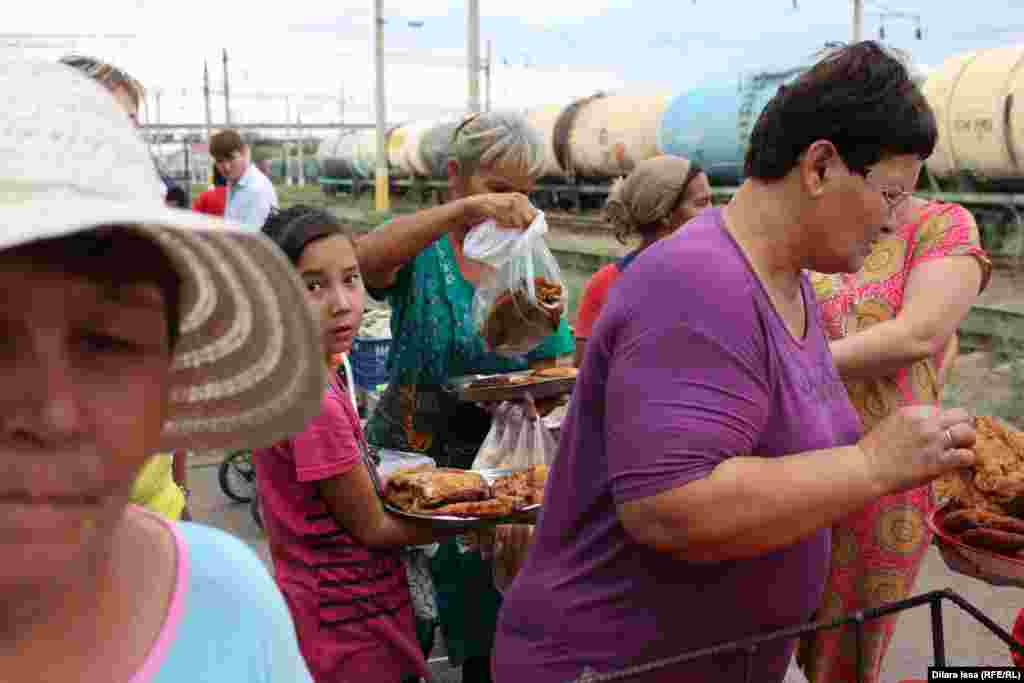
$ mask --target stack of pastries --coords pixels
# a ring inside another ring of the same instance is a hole
[[[939,498],[949,498],[951,511],[943,519],[943,528],[964,543],[987,550],[1024,559],[1024,454],[1024,434],[991,417],[980,416],[975,419],[977,439],[974,449],[977,456],[976,464],[940,479],[934,485]]]
[[[385,488],[385,499],[392,505],[403,511],[419,514],[446,516],[488,518],[504,517],[542,502],[548,467],[537,465],[528,469],[498,478],[491,484],[479,473],[474,471],[424,466],[397,471],[389,480]]]

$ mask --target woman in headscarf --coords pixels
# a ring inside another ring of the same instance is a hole
[[[588,282],[581,297],[574,329],[576,339],[575,366],[581,366],[587,339],[591,336],[593,327],[607,299],[609,289],[638,254],[659,240],[668,236],[711,204],[711,187],[707,176],[699,166],[682,157],[665,155],[641,161],[626,178],[617,180],[612,187],[605,206],[605,216],[615,229],[616,238],[624,245],[638,236],[641,243],[628,255],[598,270]]]

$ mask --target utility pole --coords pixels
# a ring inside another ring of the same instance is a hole
[[[301,120],[301,113],[297,113],[297,120],[298,144],[298,163],[299,167],[298,172],[298,182],[300,186],[305,186],[306,183],[304,161],[304,139]]]
[[[383,212],[389,210],[389,184],[387,160],[386,133],[386,98],[384,68],[383,28],[384,24],[382,0],[374,0],[375,42],[376,98],[376,145],[377,149],[376,158],[375,189],[376,209]]]
[[[223,83],[224,91],[225,113],[225,119],[227,127],[231,125],[230,99],[229,90],[228,59],[226,48],[222,48],[223,60]]]
[[[860,42],[863,38],[863,0],[852,0],[852,43]]]
[[[203,87],[205,106],[206,140],[209,146],[212,133],[211,97],[208,64],[204,59],[204,83]]]
[[[480,71],[479,36],[480,29],[479,24],[479,0],[468,0],[467,9],[467,45],[469,88],[468,109],[470,113],[478,113],[481,109],[480,105],[479,78]]]
[[[492,42],[489,38],[486,43],[487,49],[485,72],[485,91],[486,95],[485,106],[485,111],[491,111],[492,102],[491,97],[492,90],[491,86],[492,72]]]
[[[287,130],[285,130],[285,136],[281,146],[283,172],[282,183],[287,186],[291,186],[291,177],[288,171],[289,153],[287,138]]]

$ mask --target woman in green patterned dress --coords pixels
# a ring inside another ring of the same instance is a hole
[[[497,373],[555,364],[559,357],[571,357],[575,345],[564,319],[558,331],[524,359],[505,359],[487,351],[471,320],[471,302],[481,274],[480,265],[463,257],[463,244],[469,230],[490,218],[507,228],[526,229],[537,213],[527,198],[542,167],[545,152],[542,139],[517,113],[491,112],[468,117],[453,133],[448,160],[449,202],[396,219],[359,240],[357,254],[371,296],[388,301],[392,309],[392,344],[388,361],[390,383],[367,426],[368,441],[380,447],[427,453],[441,466],[469,468],[490,426],[490,415],[475,405],[455,402],[441,387],[454,376],[478,373]],[[500,597],[493,585],[491,564],[456,538],[445,542],[431,562],[443,635],[452,665],[462,665],[464,683],[490,682],[489,664]]]

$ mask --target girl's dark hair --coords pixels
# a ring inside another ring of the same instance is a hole
[[[213,173],[213,183],[215,187],[221,187],[227,185],[227,179],[218,169],[216,164],[214,164]]]
[[[873,41],[865,41],[833,50],[790,85],[781,87],[762,112],[753,129],[745,160],[745,176],[774,181],[785,177],[797,164],[800,156],[816,140],[830,140],[850,170],[864,175],[870,166],[892,156],[913,155],[923,160],[932,154],[937,138],[937,127],[934,113],[913,81],[902,59]]]
[[[354,242],[353,230],[328,211],[320,208],[299,204],[283,210],[273,209],[263,227],[262,232],[275,242],[282,251],[286,254],[293,264],[297,264],[305,248],[311,243],[319,239],[335,235],[342,235]]]

